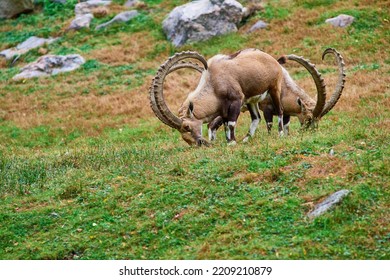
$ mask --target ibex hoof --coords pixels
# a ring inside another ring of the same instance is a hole
[[[228,145],[229,146],[235,146],[237,144],[236,141],[232,140],[234,141],[229,142]]]
[[[250,137],[251,136],[246,136],[242,141],[243,143],[247,143],[249,141]]]
[[[204,139],[202,138],[200,139],[198,139],[197,142],[197,146],[199,147],[203,146],[210,147],[211,145],[211,143],[210,143]]]

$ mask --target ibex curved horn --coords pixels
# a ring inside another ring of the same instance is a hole
[[[314,119],[320,118],[326,101],[326,88],[324,80],[321,76],[321,75],[315,67],[315,65],[311,63],[307,60],[302,57],[301,57],[294,55],[287,55],[287,58],[290,60],[296,61],[307,69],[311,75],[315,83],[317,91],[317,102],[315,107],[313,111],[313,115]]]
[[[150,91],[150,101],[152,109],[158,118],[163,122],[169,126],[176,129],[181,130],[182,120],[172,113],[168,107],[165,101],[163,93],[163,84],[166,76],[170,73],[178,69],[185,68],[191,68],[195,69],[200,72],[203,71],[201,67],[193,63],[187,62],[182,62],[182,60],[187,59],[196,59],[200,61],[203,65],[205,70],[208,68],[206,59],[203,56],[196,52],[188,51],[178,53],[171,57],[160,66],[155,77],[154,77]]]
[[[336,87],[330,99],[326,103],[320,115],[320,117],[321,117],[328,113],[336,104],[341,96],[344,87],[345,81],[345,76],[346,76],[344,67],[345,65],[342,55],[339,52],[332,48],[327,48],[322,55],[322,60],[324,60],[325,56],[328,54],[333,54],[335,57],[339,68],[339,72],[338,81],[336,85]]]
[[[173,128],[175,128],[174,124],[170,122],[170,120],[165,118],[158,109],[153,91],[156,87],[155,83],[155,79],[153,78],[151,87],[150,88],[150,104],[153,111],[158,118],[159,119],[165,124]],[[195,63],[181,61],[174,65],[170,68],[167,74],[169,74],[177,70],[184,68],[190,68],[195,70],[201,73],[203,72],[204,68]]]

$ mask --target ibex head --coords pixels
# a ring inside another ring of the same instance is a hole
[[[302,128],[305,129],[313,128],[316,127],[316,123],[317,123],[316,119],[313,114],[313,108],[310,107],[313,107],[309,105],[304,103],[301,99],[302,98],[297,98],[296,102],[300,108],[300,114],[297,115],[298,118]]]
[[[202,121],[195,118],[193,112],[194,108],[192,102],[190,102],[184,116],[181,117],[182,121],[181,129],[179,130],[181,134],[183,140],[189,144],[190,145],[194,145],[199,146],[203,145],[208,146],[209,144],[202,136],[202,126],[203,122]],[[179,110],[179,115],[181,115],[181,113]]]
[[[292,92],[296,95],[298,95],[296,102],[300,109],[299,113],[297,115],[303,129],[310,129],[317,128],[319,120],[335,106],[341,95],[345,82],[345,71],[343,58],[339,52],[332,48],[327,48],[322,55],[323,60],[327,54],[332,54],[336,59],[339,70],[338,81],[335,89],[331,97],[328,101],[325,100],[326,92],[326,87],[323,79],[314,64],[303,58],[295,55],[288,55],[278,60],[280,64],[284,64],[288,60],[292,60],[297,62],[306,68],[311,75],[315,83],[317,90],[317,101],[313,100],[304,90],[297,86],[295,82],[293,82],[287,71],[284,72],[284,86],[287,93]]]
[[[195,118],[193,112],[194,110],[192,102],[187,105],[189,106],[182,106],[178,116],[172,113],[165,102],[163,92],[163,84],[166,76],[173,71],[183,68],[190,68],[202,73],[204,69],[207,69],[207,62],[205,58],[196,52],[187,51],[176,54],[168,59],[165,63],[160,66],[156,75],[152,82],[152,86],[150,90],[150,100],[152,109],[158,118],[164,123],[180,132],[184,141],[191,145],[201,146],[210,144],[202,137],[202,122]],[[201,62],[205,68],[193,62],[183,61],[186,59],[195,59]]]

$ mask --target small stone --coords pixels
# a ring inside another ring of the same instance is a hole
[[[79,30],[83,28],[89,28],[90,24],[90,23],[94,17],[93,14],[89,13],[87,14],[81,15],[76,17],[71,23],[67,30]]]
[[[46,55],[48,52],[48,50],[44,48],[39,48],[38,51],[39,54],[42,55]]]
[[[340,14],[339,16],[332,18],[326,20],[325,22],[330,24],[336,27],[341,27],[343,28],[348,26],[352,24],[353,23],[355,18],[352,16],[347,15],[343,14]]]
[[[337,204],[346,196],[350,193],[350,191],[345,189],[332,194],[328,197],[322,202],[316,205],[312,211],[307,214],[307,216],[311,219],[313,219],[323,214],[332,208]]]
[[[142,8],[146,7],[146,4],[144,2],[137,0],[128,0],[124,5],[125,7],[130,8]]]
[[[102,18],[108,15],[109,11],[109,9],[107,7],[103,6],[102,7],[98,7],[93,9],[92,12],[93,16],[96,18]]]
[[[54,213],[53,211],[50,215],[53,217],[57,218],[61,216],[57,213],[55,211]]]
[[[67,0],[51,0],[51,2],[59,3],[62,4],[66,4]]]
[[[267,23],[261,20],[260,20],[253,25],[252,26],[248,31],[247,33],[250,33],[255,31],[259,29],[265,29],[268,25]]]
[[[117,15],[111,20],[105,23],[98,25],[95,29],[97,30],[108,27],[115,23],[124,23],[129,21],[138,15],[138,13],[136,10],[132,10],[132,11],[123,12]]]

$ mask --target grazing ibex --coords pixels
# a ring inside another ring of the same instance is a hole
[[[295,83],[285,68],[283,68],[283,77],[281,102],[284,109],[283,124],[285,130],[285,134],[288,134],[288,129],[290,120],[290,116],[297,116],[303,128],[313,127],[317,126],[318,120],[331,110],[340,98],[345,82],[345,74],[343,57],[335,49],[329,48],[323,52],[322,59],[328,54],[332,54],[335,56],[339,70],[338,81],[335,89],[329,101],[326,102],[322,110],[317,113],[314,110],[316,102]],[[259,95],[248,100],[243,106],[242,110],[249,109],[252,121],[249,132],[243,141],[246,141],[253,136],[261,118],[258,108],[262,111],[267,125],[268,133],[271,129],[273,116],[277,114],[274,108],[271,98],[267,95]],[[315,66],[303,58],[293,55],[283,56],[277,61],[281,64],[285,64],[287,60],[292,60],[301,64],[311,73],[316,85],[322,87],[322,80],[320,74],[315,70]],[[218,117],[209,123],[209,140],[215,140],[216,131],[221,125],[221,117]]]
[[[242,103],[260,93],[268,92],[278,116],[279,124],[279,134],[283,135],[283,110],[280,100],[283,78],[283,69],[277,61],[269,55],[259,50],[253,49],[247,49],[231,55],[217,55],[206,61],[204,57],[195,52],[183,52],[175,55],[167,60],[159,69],[153,81],[150,94],[151,106],[157,117],[166,124],[178,130],[186,143],[200,145],[209,143],[202,137],[202,124],[207,123],[221,115],[224,124],[228,143],[235,143],[235,128]],[[184,59],[198,59],[205,66],[200,81],[195,91],[191,92],[183,103],[179,110],[179,116],[174,115],[169,109],[164,99],[163,92],[163,85],[166,75],[173,71],[172,68],[182,68]],[[319,95],[316,107],[321,109],[325,103],[326,94],[324,90]]]

